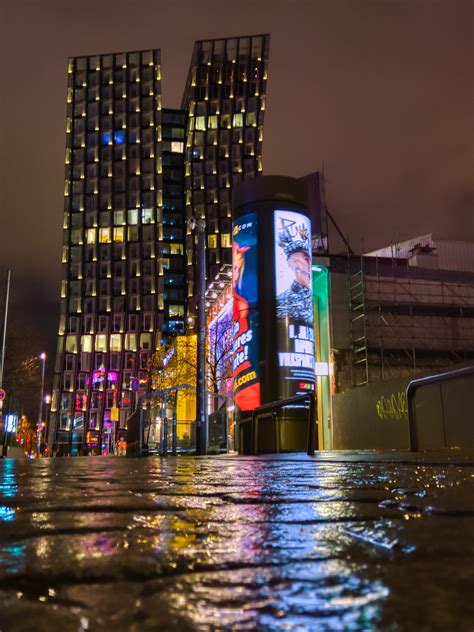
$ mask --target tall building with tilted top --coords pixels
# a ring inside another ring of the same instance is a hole
[[[148,362],[153,352],[168,338],[185,331],[195,316],[194,285],[195,256],[194,237],[186,228],[186,220],[193,215],[206,219],[208,279],[216,275],[222,263],[231,263],[231,190],[234,183],[262,173],[261,157],[269,43],[268,35],[196,41],[181,109],[162,109],[160,50],[149,50],[71,58],[68,63],[67,111],[61,303],[52,405],[47,439],[50,449],[63,454],[111,453],[126,434],[126,422],[140,396],[148,390]]]
[[[222,265],[231,263],[232,242],[231,227],[231,192],[233,185],[248,177],[254,177],[262,174],[262,149],[269,48],[269,34],[255,36],[199,41],[195,44],[181,108],[189,113],[185,158],[186,188],[186,216],[194,215],[206,219],[207,245],[207,270],[208,280],[214,279]],[[188,256],[187,276],[189,297],[194,296],[194,235],[188,234],[186,243]],[[188,301],[189,314],[193,313],[193,301]]]

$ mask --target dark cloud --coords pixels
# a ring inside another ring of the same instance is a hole
[[[0,178],[1,238],[0,261],[14,267],[18,296],[27,297],[26,310],[54,311],[59,291],[65,130],[66,66],[67,56],[158,47],[162,48],[164,106],[179,107],[194,39],[264,32],[272,33],[264,150],[264,172],[299,176],[326,166],[328,202],[344,233],[349,234],[356,250],[364,239],[364,248],[373,249],[394,240],[434,231],[463,239],[474,239],[472,206],[473,184],[472,106],[473,88],[473,3],[460,0],[330,1],[243,0],[239,3],[191,0],[177,2],[108,0],[73,2],[69,0],[17,1],[1,5],[0,57],[2,65],[2,98],[0,104]],[[57,315],[50,315],[49,328],[56,329]]]

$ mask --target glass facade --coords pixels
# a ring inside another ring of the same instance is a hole
[[[163,173],[163,218],[162,222],[163,252],[162,261],[164,276],[164,297],[165,313],[162,328],[164,338],[175,335],[185,333],[186,285],[185,272],[185,251],[184,246],[186,229],[184,212],[185,204],[184,177],[184,146],[186,131],[187,116],[186,112],[178,110],[163,110],[163,134],[162,151]]]
[[[61,304],[57,354],[48,438],[51,449],[66,454],[111,452],[126,435],[126,422],[138,398],[148,390],[148,361],[164,339],[186,331],[186,317],[194,314],[193,294],[194,235],[187,234],[186,219],[194,214],[207,219],[207,276],[216,275],[222,263],[231,263],[231,187],[241,179],[262,174],[261,156],[269,35],[196,42],[181,110],[162,110],[160,50],[154,50],[70,58],[68,72]]]

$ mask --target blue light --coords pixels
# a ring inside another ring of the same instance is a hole
[[[125,140],[125,136],[123,131],[121,130],[114,132],[114,140],[115,144],[120,144],[118,145],[124,144]]]
[[[5,417],[5,424],[6,432],[16,433],[17,429],[18,421],[18,415],[12,414],[7,414]]]
[[[11,508],[7,506],[1,505],[0,508],[0,520],[4,522],[10,522],[14,520],[15,513],[15,509]]]
[[[102,144],[105,145],[109,145],[111,142],[111,136],[110,132],[103,132],[102,135]]]

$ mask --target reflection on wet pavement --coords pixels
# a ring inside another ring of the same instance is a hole
[[[474,622],[472,599],[474,511],[474,459],[459,454],[436,458],[352,453],[325,453],[314,460],[303,456],[145,459],[140,460],[109,457],[41,460],[36,462],[0,461],[0,630],[137,630],[175,629],[362,630],[375,629],[472,630]]]

